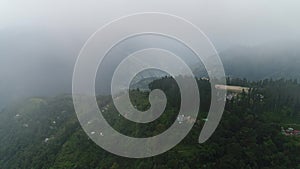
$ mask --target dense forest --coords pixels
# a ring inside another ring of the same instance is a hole
[[[244,92],[228,98],[222,120],[213,136],[203,144],[198,144],[198,137],[205,120],[210,104],[210,84],[208,80],[204,79],[197,80],[201,97],[200,111],[196,123],[187,137],[178,145],[166,153],[154,157],[142,159],[129,159],[110,154],[93,143],[83,131],[77,119],[73,106],[71,95],[62,95],[52,98],[30,98],[8,106],[0,112],[0,168],[7,169],[133,169],[199,169],[204,168],[213,169],[218,168],[235,169],[239,168],[252,169],[262,168],[267,169],[300,169],[300,137],[284,135],[281,131],[281,127],[288,128],[300,129],[300,84],[295,80],[275,80],[269,79],[258,81],[248,81],[244,79],[233,79],[227,78],[228,85],[233,85],[249,87],[249,92]],[[174,79],[167,77],[149,83],[149,89],[163,89],[168,99],[167,107],[163,115],[155,121],[148,124],[137,124],[127,120],[118,114],[109,96],[98,96],[98,106],[105,110],[103,113],[108,122],[118,131],[130,136],[137,137],[153,136],[165,131],[176,119],[180,103],[180,93]],[[130,92],[131,102],[140,110],[145,110],[149,108],[148,96],[150,92],[136,89]]]

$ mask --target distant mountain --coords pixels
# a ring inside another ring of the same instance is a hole
[[[300,44],[296,42],[281,42],[277,43],[266,44],[259,46],[248,47],[242,46],[237,46],[220,52],[219,55],[223,64],[226,76],[236,78],[245,78],[251,80],[261,80],[269,78],[276,79],[296,79],[300,80],[300,49],[297,44]],[[199,63],[189,64],[195,76],[200,77],[207,77],[208,75],[206,70],[204,66],[201,62],[197,62]]]
[[[224,66],[225,71],[227,76],[233,77],[246,78],[252,80],[260,80],[268,78],[278,79],[282,78],[289,79],[300,79],[300,48],[296,44],[300,43],[286,43],[276,44],[269,44],[264,46],[254,47],[235,47],[220,53],[220,56]]]
[[[300,80],[300,49],[295,43],[287,42],[283,44],[271,44],[253,47],[237,46],[224,51],[219,54],[223,64],[226,76],[234,78],[244,78],[255,81],[259,80],[270,79],[268,78],[277,79],[296,79]],[[151,71],[145,71],[144,75],[145,74],[151,75],[153,76],[146,76],[146,78],[136,78],[131,87],[134,88],[147,89],[148,85],[152,81],[157,79],[168,74],[157,72],[152,74]],[[196,63],[190,65],[193,72],[196,77],[208,77],[207,71],[202,63]]]
[[[149,70],[145,70],[139,73],[138,74],[132,81],[130,87],[132,89],[149,90],[148,85],[155,80],[159,79],[165,76],[168,76],[168,73],[155,69],[151,69]]]
[[[70,93],[72,85],[72,74],[76,58],[84,42],[85,41],[64,39],[63,36],[50,34],[45,30],[37,30],[33,31],[30,29],[19,30],[3,29],[0,32],[0,64],[0,110],[7,104],[16,100],[34,96],[53,96],[62,93]],[[254,47],[246,47],[238,46],[219,53],[224,65],[226,75],[232,77],[246,78],[250,80],[258,80],[268,78],[278,79],[279,78],[295,78],[300,79],[300,49],[297,45],[300,43],[296,42],[280,42],[280,44],[274,44],[262,45]],[[116,67],[124,56],[119,53],[130,53],[140,47],[134,47],[141,45],[146,39],[141,39],[137,43],[127,44],[120,47],[109,55],[108,59],[103,65],[101,77],[96,79],[97,84],[96,89],[97,94],[108,94],[110,91],[110,79]],[[186,60],[196,76],[200,77],[207,76],[204,66],[200,63],[194,63],[192,54],[178,45],[166,40],[163,40],[151,47],[155,47],[164,44],[165,49],[172,50],[177,54]],[[152,72],[136,77],[132,83],[133,88],[147,89],[148,83],[167,74],[160,72]],[[153,42],[151,38],[147,43]]]

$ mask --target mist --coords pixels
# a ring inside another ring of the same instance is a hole
[[[10,1],[5,0],[0,2],[0,104],[0,108],[14,100],[21,98],[33,96],[51,96],[71,92],[73,68],[80,50],[90,35],[108,22],[119,17],[139,12],[162,12],[177,15],[187,19],[199,27],[208,36],[215,46],[225,64],[226,73],[231,75],[238,76],[235,72],[234,65],[242,65],[252,61],[254,66],[248,69],[254,69],[257,63],[263,64],[267,63],[271,65],[266,74],[251,79],[260,79],[274,76],[272,72],[277,71],[284,77],[280,70],[295,71],[299,69],[291,70],[280,69],[280,65],[287,67],[293,63],[295,68],[299,62],[299,53],[298,46],[300,39],[300,13],[299,8],[300,2],[296,0],[282,1],[260,0],[251,0],[241,1],[237,0],[219,1],[211,1],[193,0],[188,2],[167,0],[162,2],[158,0],[143,2],[137,0],[125,1],[118,0],[103,1],[80,1],[76,0],[58,1],[45,1],[31,0],[27,1],[15,0]],[[180,46],[177,44],[169,45],[170,41],[162,41],[157,43],[165,48],[176,50]],[[177,53],[186,58],[190,56],[189,51],[181,50]],[[130,44],[136,48],[142,41],[137,39]],[[125,46],[115,55],[130,52]],[[116,58],[110,63],[115,63],[121,58]],[[112,68],[107,66],[107,72],[112,72]],[[106,87],[98,93],[105,93]],[[235,63],[231,60],[240,60],[242,61]],[[240,76],[247,77],[247,72]],[[198,61],[189,61],[193,63]],[[257,74],[261,72],[253,72]]]

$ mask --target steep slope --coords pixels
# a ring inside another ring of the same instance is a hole
[[[23,168],[42,169],[144,169],[161,169],[176,168],[183,169],[206,168],[284,168],[299,168],[300,156],[300,139],[296,137],[288,137],[280,134],[281,120],[289,120],[294,118],[291,113],[299,108],[294,106],[292,99],[286,100],[286,94],[279,98],[280,93],[291,87],[296,91],[300,90],[299,85],[289,81],[266,81],[253,84],[245,82],[249,86],[263,85],[260,90],[254,91],[248,95],[242,94],[238,99],[227,102],[225,113],[219,126],[209,141],[203,144],[198,144],[197,140],[207,113],[201,112],[194,127],[187,137],[178,146],[163,154],[155,157],[143,159],[130,159],[116,156],[105,151],[92,142],[82,130],[79,124],[73,109],[71,96],[64,95],[53,98],[31,98],[8,107],[0,113],[0,168],[15,169]],[[176,120],[178,109],[175,104],[178,100],[173,89],[166,85],[172,80],[165,78],[155,82],[150,88],[162,88],[168,97],[173,97],[164,114],[155,122],[145,125],[138,125],[119,116],[109,97],[99,97],[99,106],[107,109],[103,114],[109,123],[118,131],[134,137],[155,135],[164,131]],[[143,110],[149,108],[148,93],[132,91],[131,100],[138,109]],[[266,96],[263,101],[256,97],[259,92]],[[206,90],[208,81],[198,82]],[[278,116],[278,118],[268,118],[273,116]],[[279,94],[274,93],[275,89]]]

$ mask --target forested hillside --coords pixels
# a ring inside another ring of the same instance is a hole
[[[201,97],[201,105],[198,118],[190,134],[177,146],[164,154],[155,157],[143,159],[130,159],[116,156],[105,151],[92,142],[82,130],[73,108],[72,98],[68,95],[63,95],[52,98],[30,98],[8,106],[0,112],[0,168],[7,169],[111,169],[171,169],[230,168],[235,169],[239,168],[252,169],[262,168],[267,169],[281,168],[292,169],[300,168],[300,138],[296,136],[286,136],[281,133],[281,127],[292,127],[299,130],[300,118],[300,84],[295,80],[266,80],[254,82],[250,82],[245,79],[228,79],[228,84],[250,87],[250,91],[241,93],[232,98],[228,97],[224,114],[220,124],[213,136],[205,144],[198,144],[198,137],[205,120],[210,101],[210,85],[208,80],[198,80]],[[105,110],[103,114],[110,124],[117,130],[127,135],[138,137],[155,135],[164,131],[176,120],[179,107],[180,97],[176,83],[172,78],[166,77],[155,81],[149,85],[150,90],[158,88],[164,90],[168,99],[167,107],[163,115],[155,121],[148,124],[137,124],[129,121],[118,115],[109,96],[98,96],[99,107]],[[131,93],[131,102],[140,110],[149,109],[148,92],[133,89]]]

